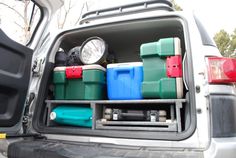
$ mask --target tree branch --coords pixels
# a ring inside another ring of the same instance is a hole
[[[21,13],[17,11],[17,10],[10,6],[2,2],[0,2],[0,5],[3,5],[7,7],[12,10],[17,14],[24,20],[24,16],[22,15],[21,14]]]
[[[25,29],[25,28],[21,26],[21,25],[16,22],[14,22],[15,24],[23,30]]]
[[[58,12],[57,19],[57,28],[60,29],[60,21],[61,13],[62,9],[60,8]]]
[[[80,20],[81,19],[84,8],[85,7],[86,7],[86,11],[88,11],[88,6],[86,1],[84,4],[83,2],[83,5],[80,11],[79,17],[76,21],[74,25],[75,27],[77,25]]]
[[[64,18],[60,27],[61,29],[64,28],[65,22],[66,24],[67,17],[72,7],[73,9],[73,6],[71,6],[71,0],[69,1],[69,5],[67,10],[64,4],[64,12],[65,10]]]
[[[69,1],[69,5],[68,12],[72,7],[73,9],[73,5],[71,5],[71,0]]]
[[[63,22],[61,26],[63,29],[67,18],[67,16],[69,12],[70,11],[66,11],[64,17],[64,18]]]

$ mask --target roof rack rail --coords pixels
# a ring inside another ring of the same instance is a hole
[[[150,11],[159,10],[170,11],[174,11],[173,6],[171,2],[167,0],[150,0],[152,1],[147,1],[130,4],[120,6],[104,9],[92,11],[86,13],[82,15],[82,19],[80,20],[80,24],[86,23],[92,20],[96,20],[99,19],[112,17],[117,16],[130,14],[143,12]]]

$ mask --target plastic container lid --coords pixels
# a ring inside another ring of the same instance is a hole
[[[175,49],[175,55],[181,55],[182,54],[181,51],[181,44],[180,39],[176,37],[175,39],[174,37],[174,41],[175,47],[174,46]]]
[[[103,67],[99,65],[95,64],[93,65],[86,65],[82,66],[83,70],[94,70],[95,69],[96,70],[100,70],[105,71],[107,70]]]
[[[55,112],[51,112],[50,115],[50,120],[55,120],[56,118],[56,113]]]
[[[84,70],[95,70],[93,69],[97,70],[100,70],[105,71],[107,70],[103,67],[99,65],[93,64],[95,65],[82,65],[77,67],[83,67],[81,68]],[[65,66],[61,67],[56,67],[55,66],[54,71],[65,71],[67,67]],[[69,66],[69,67],[73,67],[73,66]],[[74,66],[75,67],[76,67],[78,66]]]
[[[107,68],[122,67],[134,67],[143,66],[143,63],[141,62],[126,62],[128,63],[123,63],[109,64],[108,63]]]
[[[54,71],[65,71],[66,69],[66,67],[64,66],[62,67],[56,67],[55,66]]]

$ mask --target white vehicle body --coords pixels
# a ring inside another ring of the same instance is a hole
[[[32,59],[33,71],[32,70],[27,94],[27,98],[30,98],[30,94],[34,93],[35,97],[30,104],[29,111],[28,130],[31,133],[40,133],[33,124],[33,117],[37,112],[38,100],[41,94],[40,89],[45,82],[43,75],[47,70],[46,62],[54,63],[56,53],[60,44],[64,37],[88,28],[113,25],[133,21],[143,21],[153,19],[176,19],[182,24],[186,50],[185,58],[186,64],[184,68],[184,77],[186,81],[185,86],[191,93],[193,99],[190,104],[194,104],[191,117],[191,124],[189,129],[180,134],[178,140],[167,140],[126,138],[107,136],[100,136],[68,134],[57,134],[43,132],[40,136],[45,136],[49,142],[63,144],[63,142],[74,144],[75,147],[77,143],[94,144],[98,144],[101,146],[109,146],[115,149],[124,148],[128,150],[139,151],[145,151],[144,157],[155,157],[152,152],[158,153],[157,157],[193,157],[216,158],[224,157],[231,158],[235,157],[236,153],[236,138],[232,135],[216,134],[218,129],[213,128],[212,111],[212,100],[211,96],[222,97],[230,97],[231,100],[236,100],[236,93],[235,88],[231,85],[214,84],[214,85],[208,83],[207,57],[221,57],[219,50],[214,45],[204,44],[202,31],[197,24],[195,16],[192,13],[183,11],[179,12],[162,11],[158,10],[148,11],[132,14],[128,14],[95,19],[84,22],[76,28],[67,29],[57,33],[51,33],[50,27],[46,26],[54,17],[50,15],[56,10],[55,4],[49,1],[40,2],[39,0],[38,4],[44,6],[44,16],[41,25],[30,46],[34,51]],[[0,140],[0,150],[5,157],[7,146],[14,141],[22,140],[22,138],[15,139]],[[11,129],[18,129],[18,133],[22,133],[21,123]],[[0,128],[2,132],[9,131],[9,128]],[[232,120],[232,126],[236,127],[235,120]],[[236,106],[235,102],[233,101],[232,107]],[[236,134],[236,131],[231,132]],[[143,157],[141,155],[137,157]]]

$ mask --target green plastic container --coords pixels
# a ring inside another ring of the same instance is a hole
[[[61,99],[65,99],[66,90],[66,86],[67,82],[65,73],[66,67],[57,67],[54,69],[53,78],[53,82],[55,86],[54,89],[55,99],[59,100]]]
[[[145,95],[146,98],[159,98],[166,99],[177,98],[176,81],[176,79],[174,78],[163,78],[157,81],[153,81],[143,82],[142,85],[142,94]]]
[[[160,40],[156,42],[146,43],[141,45],[141,57],[153,56],[157,56],[162,57],[171,56],[175,55],[175,39],[173,38],[163,38],[165,39],[160,39]]]
[[[105,85],[106,84],[105,77],[105,68],[104,68],[99,65],[88,65],[84,66],[79,66],[82,67],[82,76],[79,78],[69,78],[67,77],[65,72],[67,68],[72,68],[70,67],[56,67],[54,70],[54,79],[53,79],[55,87],[54,93],[55,97],[55,99],[59,99],[59,100],[63,99],[68,100],[98,100],[105,99],[106,94],[105,91],[106,90]]]
[[[142,85],[142,94],[144,98],[158,98],[167,99],[182,98],[183,92],[183,87],[182,78],[171,78],[167,77],[166,60],[167,57],[170,56],[181,55],[180,40],[177,38],[164,38],[156,42],[146,43],[141,45],[140,50],[140,54],[143,61],[143,73],[144,73]]]
[[[52,120],[59,124],[69,125],[76,126],[87,127],[91,128],[92,126],[92,109],[88,107],[83,107],[67,105],[63,105],[56,107],[50,114],[50,120]]]

